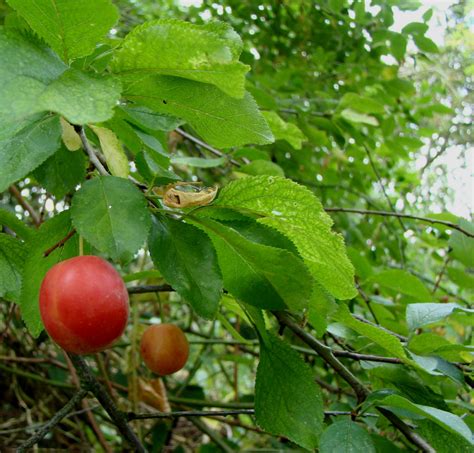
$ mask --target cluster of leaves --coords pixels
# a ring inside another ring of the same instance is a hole
[[[440,102],[445,93],[422,96],[424,88],[399,74],[412,45],[426,62],[440,50],[426,35],[430,13],[398,32],[392,31],[393,7],[410,10],[412,1],[373,2],[378,12],[369,11],[363,1],[289,2],[284,7],[274,2],[229,1],[187,9],[186,17],[177,6],[141,1],[120,4],[123,18],[109,0],[92,1],[10,0],[0,35],[0,193],[17,184],[22,190],[14,199],[5,193],[0,215],[0,298],[18,305],[31,338],[44,342],[38,307],[38,289],[47,270],[56,263],[84,251],[107,257],[123,270],[126,282],[167,283],[175,290],[142,311],[134,308],[128,375],[131,388],[137,383],[135,355],[138,321],[149,321],[159,305],[161,318],[189,316],[188,330],[230,337],[248,347],[259,341],[259,359],[253,391],[255,361],[240,353],[213,355],[203,346],[185,380],[169,383],[169,393],[193,395],[190,383],[200,370],[210,381],[219,361],[231,361],[243,387],[220,366],[222,390],[210,383],[193,392],[224,399],[230,389],[254,402],[256,423],[262,430],[306,449],[332,452],[347,449],[376,451],[403,448],[402,435],[395,436],[380,413],[363,415],[380,407],[409,420],[438,452],[455,443],[463,451],[472,451],[473,406],[466,400],[467,386],[473,384],[465,365],[472,363],[470,292],[473,288],[474,226],[448,213],[428,215],[431,220],[450,221],[465,231],[452,231],[441,225],[405,227],[404,221],[362,220],[340,213],[334,219],[347,240],[333,231],[333,221],[324,208],[350,207],[393,210],[419,194],[420,177],[410,163],[433,132],[428,119],[454,116],[453,110]],[[307,330],[335,351],[353,357],[340,366],[371,386],[369,396],[361,402],[322,359],[306,348],[287,331],[282,337],[275,314],[283,311],[308,324]],[[158,187],[198,179],[209,185],[224,185],[211,205],[171,209],[163,204]],[[51,204],[37,229],[26,225],[35,209],[46,207]],[[326,409],[354,413],[357,420],[323,417]],[[283,445],[276,438],[253,436],[250,444]],[[160,8],[170,17],[154,19],[152,3]],[[30,210],[15,209],[22,221],[10,210],[19,201]],[[222,20],[202,23],[201,18],[216,15]],[[203,352],[209,359],[200,367]],[[123,374],[113,373],[118,383]]]

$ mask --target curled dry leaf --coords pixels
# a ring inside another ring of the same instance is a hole
[[[217,186],[199,188],[197,183],[181,182],[179,183],[171,184],[165,187],[163,193],[163,203],[167,206],[173,208],[182,208],[196,206],[204,206],[210,204],[216,196],[218,190]],[[192,191],[187,190],[183,190],[184,186],[192,187]]]
[[[148,405],[156,409],[161,412],[170,412],[171,410],[168,400],[167,395],[166,389],[161,378],[150,380],[146,380],[139,377],[138,382],[139,399]]]

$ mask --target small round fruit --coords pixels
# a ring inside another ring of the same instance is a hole
[[[155,373],[161,376],[168,375],[176,372],[183,368],[189,356],[189,345],[185,335],[181,329],[175,325],[171,324],[161,324],[148,327],[145,331],[142,337],[140,347],[140,352],[143,359],[148,368]]]
[[[95,256],[79,256],[61,262],[52,267],[47,273],[41,285],[39,303],[41,316],[46,330],[52,339],[66,351],[78,354],[88,354],[98,352],[107,348],[122,335],[127,323],[129,311],[128,293],[123,281],[112,265],[103,259]]]

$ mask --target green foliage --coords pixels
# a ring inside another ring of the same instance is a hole
[[[420,304],[410,304],[407,306],[406,315],[408,327],[412,330],[430,324],[437,322],[451,315],[453,312],[458,311],[462,313],[474,313],[474,310],[465,308],[454,303],[424,303]]]
[[[154,263],[165,278],[185,300],[189,302],[198,315],[209,319],[215,316],[222,293],[222,277],[218,266],[216,253],[208,236],[200,230],[192,225],[162,217],[155,217],[149,241],[150,253]]]
[[[258,107],[251,95],[247,93],[240,99],[233,98],[224,94],[217,88],[211,85],[175,77],[163,76],[142,76],[139,80],[132,76],[123,76],[124,96],[131,101],[141,104],[160,113],[175,116],[183,119],[211,145],[224,148],[252,143],[257,144],[267,144],[273,142],[273,136]]]
[[[272,111],[263,112],[264,117],[269,125],[276,140],[285,140],[295,149],[301,149],[302,145],[306,138],[300,129],[294,124],[284,121],[276,112]]]
[[[474,267],[474,238],[470,237],[460,233],[459,231],[455,230],[452,234],[449,243],[453,250],[452,254],[454,258],[455,258],[468,267]],[[461,218],[459,221],[459,225],[468,231],[472,234],[474,234],[474,223]]]
[[[65,0],[8,0],[9,4],[24,18],[35,32],[44,39],[53,50],[67,63],[71,60],[89,55],[98,43],[116,22],[118,18],[118,11],[109,0],[79,0],[72,2]]]
[[[240,98],[244,96],[245,75],[250,67],[238,61],[242,48],[242,43],[238,34],[227,24],[216,22],[203,25],[197,25],[177,20],[166,20],[149,21],[135,28],[125,39],[119,51],[115,54],[112,66],[115,73],[122,74],[136,74],[140,77],[151,73],[163,75],[183,77],[195,81],[213,84],[230,96]],[[155,52],[156,48],[161,49],[160,53]]]
[[[352,317],[346,305],[341,304],[339,307],[337,312],[334,316],[336,320],[360,334],[368,338],[383,348],[395,357],[402,359],[406,359],[406,355],[402,345],[396,337],[384,331],[379,328],[358,320]]]
[[[308,271],[301,260],[292,253],[286,250],[267,245],[260,244],[247,238],[234,229],[223,225],[211,219],[199,218],[198,223],[210,236],[216,249],[220,267],[222,271],[225,288],[238,299],[260,308],[271,309],[282,309],[287,307],[293,309],[303,308],[307,306],[311,292],[311,278]]]
[[[432,295],[418,278],[405,271],[393,269],[382,272],[369,278],[369,281],[380,285],[403,295],[409,296],[414,299],[426,302],[430,301],[432,299]]]
[[[0,234],[0,296],[18,302],[20,290],[21,290],[21,274],[25,258],[25,248],[23,243],[16,239],[5,234]]]
[[[273,335],[269,335],[266,341],[261,341],[261,354],[257,372],[255,395],[255,410],[257,422],[262,428],[271,433],[287,437],[294,442],[309,450],[315,449],[323,427],[323,411],[322,398],[319,390],[314,382],[311,370],[287,344]]]
[[[320,453],[343,453],[360,452],[375,453],[376,451],[372,440],[367,432],[355,423],[349,420],[343,420],[332,424],[324,431],[321,437],[320,448]]]
[[[76,124],[82,124],[107,120],[112,116],[112,111],[120,95],[120,84],[118,80],[104,75],[91,73],[67,67],[58,57],[42,45],[16,33],[0,29],[0,84],[0,138],[10,136],[26,124],[31,122],[30,115],[47,111],[53,111],[62,115],[69,121]]]
[[[33,172],[35,179],[52,194],[59,199],[61,199],[83,181],[86,173],[86,164],[84,154],[79,151],[69,151],[65,146],[61,146],[57,151]]]
[[[32,123],[10,138],[0,142],[0,159],[2,163],[2,171],[0,175],[0,190],[4,190],[11,184],[24,177],[36,168],[57,151],[60,146],[61,129],[58,118],[53,116],[45,116]]]
[[[151,225],[151,218],[146,206],[146,200],[137,188],[126,179],[110,176],[101,176],[86,182],[75,195],[71,207],[71,214],[74,227],[89,242],[100,251],[115,259],[129,259],[144,243]]]
[[[380,404],[391,409],[401,409],[413,414],[415,419],[419,416],[426,418],[437,424],[448,431],[461,436],[473,445],[474,443],[472,433],[470,429],[461,418],[450,413],[436,408],[412,403],[407,399],[397,395],[391,395],[381,400]]]
[[[414,436],[409,447],[399,427],[423,437],[437,451],[472,451],[473,408],[468,390],[472,385],[474,231],[463,198],[452,191],[453,165],[467,168],[466,150],[473,146],[467,106],[472,104],[473,40],[460,2],[447,11],[447,41],[438,47],[428,36],[438,13],[433,9],[399,31],[399,12],[418,9],[418,1],[363,2],[290,0],[286,2],[236,0],[190,2],[138,0],[9,0],[0,4],[0,298],[2,407],[18,419],[39,420],[57,412],[66,396],[48,385],[71,388],[75,385],[52,343],[43,335],[37,297],[43,276],[53,264],[83,252],[109,258],[128,284],[132,306],[129,324],[120,342],[88,364],[114,387],[114,397],[125,412],[137,412],[143,403],[162,412],[163,390],[136,358],[144,324],[179,323],[190,341],[190,358],[185,370],[162,380],[172,409],[255,407],[255,418],[243,413],[232,419],[189,418],[207,437],[196,435],[183,422],[162,424],[146,419],[134,422],[146,449],[175,448],[192,451],[242,450],[403,451],[420,448]],[[92,451],[103,449],[81,416],[68,419],[68,438],[58,428],[40,442],[39,448],[69,448],[73,438]],[[108,418],[100,417],[96,421],[113,451],[127,448]],[[172,187],[178,200],[192,200],[189,206],[170,208],[163,200]],[[30,435],[30,427],[7,436],[5,448],[18,448],[17,440]],[[394,424],[375,408],[383,406],[402,420]],[[215,201],[202,200],[210,187],[220,190]],[[324,419],[323,410],[342,411]],[[12,303],[18,303],[26,331]],[[464,231],[452,229],[448,222],[457,223]]]
[[[342,237],[331,231],[332,222],[329,216],[325,213],[319,200],[307,189],[283,178],[262,176],[261,177],[245,178],[231,183],[222,190],[215,205],[251,211],[260,217],[257,221],[274,228],[287,236],[296,246],[300,254],[314,278],[333,295],[340,299],[347,299],[355,296],[355,290],[353,284],[353,268],[346,255]]]

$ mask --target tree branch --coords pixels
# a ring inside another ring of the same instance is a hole
[[[417,220],[433,224],[439,224],[458,231],[469,237],[474,237],[474,234],[471,233],[458,225],[448,221],[434,219],[430,218],[407,214],[389,211],[366,210],[349,208],[335,207],[328,207],[324,209],[327,212],[343,212],[354,213],[364,215],[374,215],[390,217],[403,218]]]
[[[254,409],[236,409],[234,410],[212,411],[184,411],[166,412],[144,413],[138,413],[130,412],[126,415],[129,421],[133,420],[144,419],[161,419],[183,417],[202,417],[219,416],[242,415],[254,415]]]
[[[237,410],[214,411],[184,411],[164,412],[142,413],[138,413],[130,412],[126,414],[129,421],[133,420],[152,419],[162,419],[182,417],[215,417],[220,416],[243,415],[254,415],[255,413],[254,409],[235,409]],[[324,416],[337,416],[354,415],[351,411],[324,411]],[[378,417],[378,415],[373,413],[364,413],[363,417]]]
[[[114,402],[103,386],[99,383],[91,371],[86,362],[81,356],[73,354],[68,354],[76,369],[81,381],[82,385],[92,392],[97,399],[101,404],[119,430],[122,435],[133,447],[135,452],[146,453],[146,450],[130,427],[127,421],[127,416],[117,408]]]
[[[194,136],[188,133],[179,127],[174,130],[183,137],[189,140],[219,157],[228,157],[227,155],[218,150]],[[230,158],[229,160],[234,166],[240,167],[241,165],[237,160]]]
[[[48,249],[43,253],[43,257],[45,257],[49,256],[52,252],[58,248],[63,246],[76,232],[76,230],[72,229],[66,236],[51,247]]]
[[[131,294],[138,294],[158,292],[171,292],[176,291],[168,284],[164,284],[160,285],[139,285],[127,288],[128,293]]]
[[[22,197],[20,190],[14,185],[9,186],[9,192],[28,213],[29,213],[34,224],[37,228],[41,223],[41,219],[39,215],[29,203]]]
[[[281,324],[286,326],[297,336],[320,355],[354,390],[359,404],[363,402],[368,397],[370,393],[369,389],[361,382],[335,357],[330,349],[300,327],[297,323],[292,320],[284,312],[273,312]],[[377,410],[385,416],[407,439],[423,451],[427,453],[436,453],[434,449],[421,437],[410,429],[410,427],[397,416],[388,410],[377,406]]]
[[[46,434],[54,428],[73,408],[73,407],[87,395],[88,391],[84,389],[82,389],[75,393],[74,396],[46,423],[31,437],[25,442],[21,445],[20,445],[16,451],[18,453],[22,453],[26,451],[44,438]]]
[[[88,140],[83,126],[74,126],[74,128],[79,135],[84,148],[89,157],[89,158],[92,163],[96,168],[101,175],[109,175],[109,173],[100,161],[96,154],[94,149],[90,144]]]

